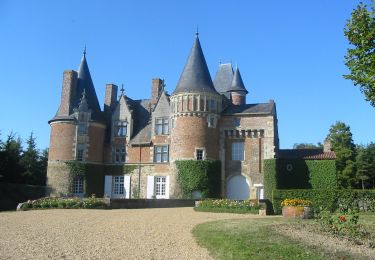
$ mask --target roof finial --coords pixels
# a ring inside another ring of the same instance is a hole
[[[125,84],[122,84],[121,87],[120,92],[121,90],[121,95],[124,95],[124,89],[123,85]]]
[[[84,87],[81,100],[86,99],[86,90]]]
[[[199,27],[198,29],[198,24],[197,24],[195,36],[196,34],[197,38],[199,34],[199,29],[198,31]]]
[[[86,53],[86,45],[85,43],[83,54],[85,57]]]

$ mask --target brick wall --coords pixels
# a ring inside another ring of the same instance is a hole
[[[74,141],[76,133],[76,125],[72,122],[55,122],[51,124],[51,133],[50,137],[49,156],[48,161],[60,160],[74,160]]]

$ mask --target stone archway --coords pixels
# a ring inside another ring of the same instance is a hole
[[[250,198],[250,185],[249,181],[245,176],[241,175],[236,175],[231,177],[227,180],[226,187],[226,196],[228,199],[239,200],[246,200]]]

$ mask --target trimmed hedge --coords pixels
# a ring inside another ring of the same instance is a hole
[[[178,172],[178,177],[177,179],[182,191],[182,198],[192,198],[192,191],[201,191],[203,198],[220,198],[220,187],[221,165],[221,161],[201,160],[181,160],[181,161],[175,161]]]
[[[294,190],[274,190],[272,196],[272,202],[275,215],[276,214],[281,214],[281,202],[285,199],[306,199],[311,200],[315,211],[327,210],[331,211],[335,211],[339,209],[344,210],[349,209],[353,209],[362,211],[366,211],[375,212],[375,190],[348,190],[326,189],[296,189]]]
[[[42,198],[37,200],[31,201],[30,200],[22,204],[20,210],[41,209],[61,208],[70,209],[76,209],[80,208],[91,209],[106,209],[107,205],[103,199],[93,197],[87,198],[59,198],[48,197]]]

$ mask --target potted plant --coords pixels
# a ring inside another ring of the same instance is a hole
[[[311,207],[312,203],[310,200],[302,199],[285,199],[281,202],[282,210],[282,215],[285,217],[292,217],[311,218],[312,216],[312,209]]]

